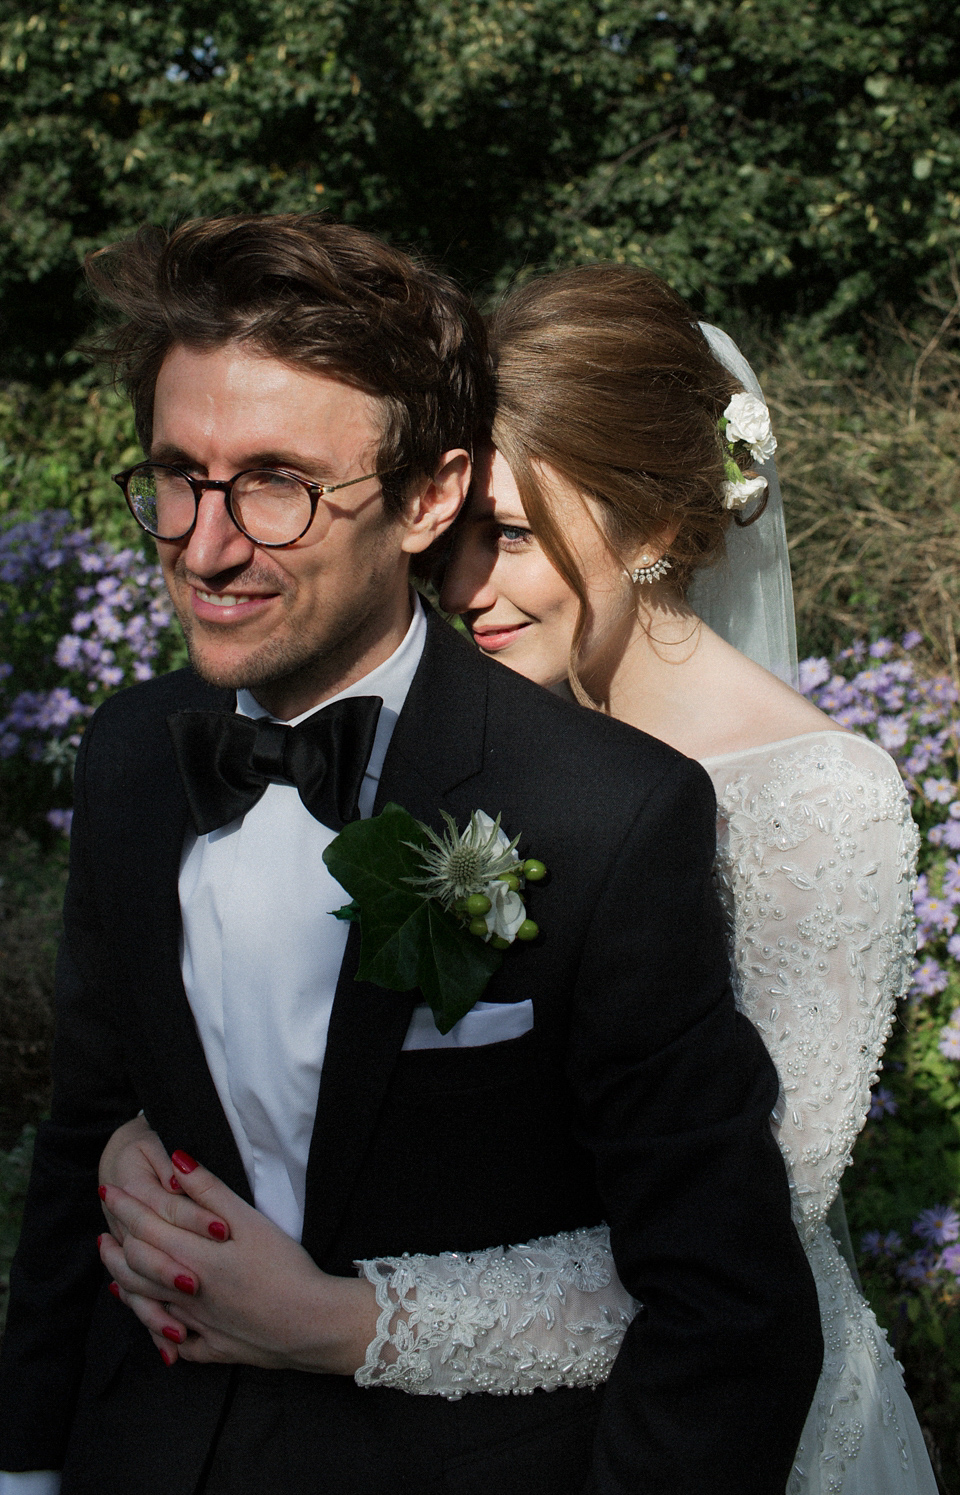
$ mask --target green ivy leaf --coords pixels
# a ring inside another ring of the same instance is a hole
[[[324,853],[325,865],[353,899],[359,911],[361,952],[357,978],[400,992],[419,987],[432,1010],[438,1030],[445,1034],[477,1002],[502,961],[500,953],[474,936],[436,902],[424,898],[406,880],[423,872],[418,849],[429,845],[423,826],[399,806],[390,802],[376,818],[349,823]],[[353,917],[344,910],[338,910],[337,917]]]

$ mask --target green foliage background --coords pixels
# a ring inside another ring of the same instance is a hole
[[[148,222],[167,224],[194,214],[324,209],[441,261],[484,302],[540,267],[614,258],[649,265],[741,341],[763,379],[780,439],[778,461],[789,513],[802,653],[829,653],[852,638],[922,631],[926,663],[960,678],[955,640],[960,613],[960,276],[960,15],[955,0],[256,0],[159,0],[130,6],[111,0],[0,0],[0,527],[13,512],[65,507],[103,539],[138,544],[109,476],[138,454],[126,402],[86,371],[75,350],[95,316],[79,275],[83,254]],[[26,1174],[30,1127],[45,1107],[51,973],[65,850],[25,836],[6,778],[0,812],[0,1067],[11,1082],[0,1112],[0,1312]],[[935,1036],[960,992],[952,980],[941,1002],[900,1026],[886,1077],[903,1101],[897,1119],[867,1127],[846,1183],[854,1228],[908,1228],[912,1212],[937,1196],[956,1198],[960,1121],[956,1065],[938,1055]],[[935,1284],[906,1300],[891,1268],[878,1263],[866,1285],[908,1362],[913,1395],[937,1442],[944,1488],[960,1488],[960,1299],[939,1300]]]
[[[82,253],[149,220],[164,223],[184,214],[324,208],[444,259],[472,288],[494,289],[534,265],[612,257],[645,261],[716,318],[738,305],[765,317],[816,313],[826,325],[888,300],[909,307],[926,272],[942,263],[960,236],[960,24],[953,0],[594,0],[235,0],[234,4],[49,0],[26,9],[16,0],[0,2],[0,299],[3,372],[38,377],[75,341],[87,316],[76,275]]]

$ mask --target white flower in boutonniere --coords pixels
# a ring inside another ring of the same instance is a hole
[[[500,828],[500,819],[475,810],[463,833],[445,812],[446,830],[440,835],[395,804],[388,804],[378,817],[348,824],[323,854],[326,865],[354,900],[335,916],[361,924],[361,953],[357,978],[402,992],[419,986],[432,1009],[439,1032],[445,1033],[475,1004],[502,960],[501,952],[514,942],[534,940],[540,931],[528,916],[521,894],[527,882],[537,883],[547,875],[543,863],[531,857],[521,861],[516,849],[520,836],[511,841]]]
[[[773,435],[768,407],[760,397],[741,391],[733,396],[727,406],[721,419],[726,422],[725,437],[732,447],[741,442],[747,445],[754,461],[761,462],[772,458],[777,448],[777,442]]]
[[[462,835],[451,817],[442,811],[448,830],[440,837],[428,827],[424,827],[433,845],[423,853],[424,875],[410,881],[421,888],[426,896],[438,898],[444,907],[470,917],[470,931],[479,937],[508,945],[516,938],[533,939],[538,927],[527,916],[519,891],[524,880],[538,881],[546,872],[533,858],[521,863],[516,848],[519,836],[510,841],[500,827],[500,816],[494,820],[482,810],[476,810]]]

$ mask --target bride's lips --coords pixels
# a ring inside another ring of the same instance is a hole
[[[236,625],[257,615],[274,599],[275,594],[212,592],[191,586],[193,612],[199,620],[220,625]]]
[[[519,623],[511,625],[475,627],[471,630],[474,638],[479,647],[488,652],[495,652],[507,647],[518,639],[526,629],[530,627],[530,623]]]

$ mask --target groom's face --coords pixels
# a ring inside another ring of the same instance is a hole
[[[261,548],[234,526],[220,490],[204,492],[193,531],[180,542],[157,542],[162,569],[197,672],[218,686],[251,688],[261,704],[283,718],[294,716],[366,674],[395,649],[409,624],[408,561],[410,522],[386,512],[379,481],[375,476],[320,499],[314,521],[300,540],[282,549]],[[376,399],[326,374],[282,363],[239,343],[210,350],[175,347],[163,362],[156,385],[151,458],[201,478],[226,479],[251,468],[280,468],[318,483],[341,484],[376,471],[382,416]]]

